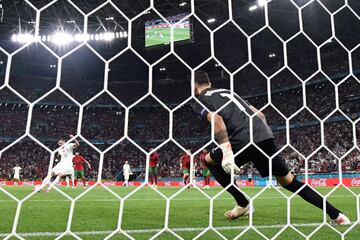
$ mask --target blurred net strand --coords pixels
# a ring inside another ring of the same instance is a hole
[[[149,64],[131,45],[132,33],[132,22],[147,11],[152,10],[158,14],[162,19],[166,20],[154,7],[154,0],[150,1],[150,7],[140,13],[135,18],[130,19],[114,4],[108,0],[90,12],[86,14],[70,0],[66,0],[84,16],[84,34],[87,33],[88,16],[110,3],[128,22],[128,46],[112,58],[107,61],[85,41],[60,58],[45,44],[41,41],[37,41],[58,59],[56,87],[37,100],[31,103],[9,85],[9,80],[12,57],[33,43],[28,43],[10,54],[2,48],[1,49],[8,57],[4,85],[1,89],[7,87],[29,106],[26,128],[26,133],[0,151],[1,154],[28,136],[32,140],[51,153],[49,171],[53,165],[53,161],[56,150],[52,151],[46,146],[30,134],[31,119],[34,106],[53,92],[59,90],[80,108],[76,138],[80,138],[100,154],[99,170],[97,183],[73,199],[56,187],[54,188],[71,202],[66,231],[55,239],[59,239],[64,236],[69,235],[77,239],[82,239],[70,230],[76,201],[97,186],[101,186],[118,198],[120,203],[117,229],[105,239],[109,239],[119,233],[124,235],[131,239],[135,239],[122,229],[122,221],[125,200],[147,185],[148,179],[149,158],[150,154],[143,150],[138,144],[128,137],[128,131],[129,109],[149,96],[153,97],[170,113],[169,130],[169,139],[157,146],[155,151],[171,141],[186,153],[186,149],[173,139],[172,132],[174,111],[190,100],[194,98],[194,93],[177,107],[171,110],[159,99],[152,92],[152,71],[154,66],[172,54],[192,72],[191,86],[193,87],[194,72],[211,59],[215,59],[218,63],[230,76],[230,89],[234,95],[233,77],[239,70],[251,63],[267,79],[268,85],[268,92],[271,93],[270,78],[285,69],[289,69],[297,78],[302,79],[288,66],[287,57],[287,43],[301,33],[317,48],[318,70],[314,75],[320,72],[327,77],[323,71],[321,65],[320,49],[326,42],[318,46],[308,37],[303,28],[302,9],[311,4],[313,0],[300,7],[292,0],[291,3],[297,8],[298,12],[300,31],[286,41],[282,40],[269,24],[267,0],[264,4],[265,18],[265,26],[261,28],[250,36],[243,32],[233,19],[232,6],[232,1],[228,0],[229,19],[214,30],[210,30],[194,12],[194,0],[191,0],[191,14],[210,32],[211,50],[211,57],[197,67],[193,69],[174,51],[174,25],[171,26],[171,43],[170,51],[153,64]],[[105,185],[101,183],[104,154],[110,150],[125,139],[129,141],[146,155],[146,174],[144,183],[125,197],[121,198]],[[60,87],[62,60],[84,45],[88,47],[93,53],[105,63],[104,89],[82,105]],[[125,127],[124,136],[106,150],[100,151],[80,133],[82,123],[83,107],[104,93],[108,93],[113,99],[125,109]],[[128,107],[124,106],[108,89],[108,71],[110,62],[129,49],[149,67],[149,92]],[[229,72],[215,56],[214,43],[214,33],[231,21],[247,38],[249,61],[233,73]],[[268,78],[252,61],[251,38],[267,27],[283,44],[284,54],[284,66]],[[342,159],[355,148],[360,149],[355,146],[340,158],[334,155],[330,149],[324,144],[324,122],[331,117],[332,113],[322,120],[308,108],[306,101],[306,88],[305,84],[311,77],[302,82],[303,96],[303,106],[288,118],[279,112],[286,121],[286,127],[287,143],[278,153],[290,145],[289,119],[305,109],[312,113],[321,122],[321,145],[312,153],[314,154],[321,148],[326,148],[339,162],[339,175],[340,183],[324,197],[324,202],[341,185],[348,189],[352,194],[356,196],[349,188],[343,185],[341,163]],[[269,156],[269,165],[270,169],[269,184],[287,200],[287,223],[272,239],[276,238],[289,227],[307,239],[312,236],[325,225],[333,229],[344,239],[347,232],[357,225],[355,224],[342,233],[327,223],[325,209],[323,209],[323,221],[311,234],[306,235],[291,224],[290,203],[295,194],[289,197],[285,196],[281,191],[274,187],[272,180],[272,167],[271,163],[273,156]],[[356,17],[360,19],[346,0],[344,5],[332,13],[325,7],[321,1],[316,1],[326,10],[331,17],[331,25],[332,35],[329,39],[335,39],[348,53],[350,75],[335,85],[336,108],[333,112],[339,111],[349,120],[339,107],[339,101],[338,86],[350,76],[355,78],[359,82],[353,71],[351,54],[358,46],[349,51],[336,36],[334,15],[344,8],[348,8]],[[194,184],[193,176],[191,173],[189,185],[193,186],[210,200],[209,225],[195,237],[199,238],[209,231],[214,231],[220,238],[227,239],[213,225],[213,211],[215,198],[226,192],[226,187],[213,197],[209,196]],[[170,197],[167,197],[157,189],[152,189],[166,200],[164,228],[150,239],[156,238],[166,231],[179,239],[184,239],[169,227],[170,201],[185,190],[186,186]],[[0,187],[0,191],[18,202],[12,232],[5,239],[15,238],[24,239],[16,232],[22,204],[36,193],[32,193],[21,200]],[[39,36],[40,13],[58,1],[52,1],[40,9],[36,9],[28,0],[23,0],[36,11],[35,37]],[[235,238],[238,239],[252,229],[265,239],[269,239],[254,226],[252,212],[249,217],[249,225]],[[305,181],[308,182],[308,161],[311,156],[304,157],[297,149],[291,148],[298,154],[305,159]],[[265,187],[252,198],[243,193],[249,198],[251,207],[253,206],[253,201],[267,189]],[[360,121],[352,122],[353,130],[353,141],[356,141],[356,124]],[[271,106],[277,110],[270,100],[272,95],[268,94],[268,103],[264,107]],[[193,158],[200,150],[191,155],[191,170],[193,166]],[[211,142],[216,143],[213,134],[214,129],[212,126],[212,135]],[[357,209],[359,213],[359,197],[357,197]],[[251,131],[251,135],[249,144],[253,144]],[[232,179],[235,177],[232,169]]]

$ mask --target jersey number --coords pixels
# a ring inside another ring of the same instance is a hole
[[[231,94],[227,93],[221,93],[219,94],[223,97],[229,98],[232,102],[234,102],[238,108],[242,111],[246,111],[245,107],[234,97]]]

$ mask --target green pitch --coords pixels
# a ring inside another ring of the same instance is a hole
[[[150,29],[145,31],[145,46],[148,47],[158,45],[168,44],[172,41],[171,40],[170,28],[164,28],[160,29]],[[187,28],[174,28],[174,42],[186,40],[190,40],[190,30]],[[162,33],[162,38],[161,36]]]
[[[117,228],[120,206],[123,212],[121,226],[129,235],[136,239],[148,239],[153,236],[164,227],[165,219],[166,202],[164,198],[152,189],[148,187],[140,188],[124,202],[123,207],[117,197],[102,187],[95,187],[75,202],[71,226],[71,230],[76,233],[83,239],[103,239]],[[20,212],[17,227],[17,232],[26,239],[53,239],[66,230],[68,222],[71,203],[67,198],[55,190],[49,193],[37,193],[24,202]],[[185,239],[190,239],[196,236],[209,225],[209,217],[210,201],[199,191],[195,189],[188,189],[183,191],[170,202],[169,219],[168,225],[177,234]],[[286,223],[286,201],[275,189],[267,189],[253,201],[256,211],[253,219],[253,223],[261,233],[270,238],[279,232]],[[234,202],[226,191],[214,200],[213,225],[219,232],[228,239],[232,239],[242,232],[249,223],[249,219],[245,218],[233,221],[226,220],[223,214],[234,206]],[[291,222],[305,234],[310,234],[322,221],[322,211],[313,207],[296,196],[291,202]],[[17,203],[0,191],[0,239],[4,238],[12,229]],[[356,198],[344,188],[340,188],[331,194],[329,200],[349,216],[352,222],[357,221]],[[309,239],[324,240],[341,239],[340,235],[328,227],[324,227]],[[2,187],[17,198],[22,199],[31,193],[31,187]],[[291,229],[287,229],[276,239],[305,239],[297,233]],[[109,187],[112,191],[121,197],[125,197],[137,188]],[[360,225],[353,228],[346,236],[347,240],[360,240]],[[182,188],[170,187],[160,187],[157,189],[168,198]],[[86,190],[80,188],[75,189],[59,188],[73,199]],[[254,240],[263,239],[255,230],[248,230],[241,239]],[[248,196],[254,196],[262,189],[255,187],[241,188]],[[215,232],[208,231],[198,239],[221,239]],[[210,196],[217,195],[222,188],[213,188],[204,192]],[[177,239],[172,235],[166,232],[160,235],[157,239]],[[129,239],[125,236],[118,233],[110,239]],[[325,194],[329,192],[332,188],[317,188],[318,191]],[[343,232],[347,230],[347,226],[335,226],[338,231]],[[360,188],[352,188],[356,195],[360,193]],[[281,189],[282,193],[289,194],[286,190]],[[75,239],[69,236],[61,239]]]

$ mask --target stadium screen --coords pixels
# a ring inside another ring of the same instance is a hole
[[[163,19],[150,20],[145,22],[145,47],[149,47],[162,45],[169,44],[171,38],[170,33],[171,25],[174,25],[182,19],[189,15],[185,13],[184,14],[180,14],[172,16],[166,18],[170,24],[166,23]],[[174,29],[174,42],[185,41],[191,39],[191,25],[189,19],[186,19],[180,23],[178,23]]]

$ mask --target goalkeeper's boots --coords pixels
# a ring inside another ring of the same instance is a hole
[[[249,216],[252,211],[252,215],[253,214],[255,213],[255,209],[250,207],[250,204],[244,208],[240,206],[236,205],[232,210],[228,211],[224,214],[227,218],[227,219],[232,220],[236,219],[240,217],[247,216]]]
[[[339,213],[338,217],[335,219],[333,219],[329,222],[333,225],[350,225],[351,223],[351,222],[348,217],[341,213]]]

